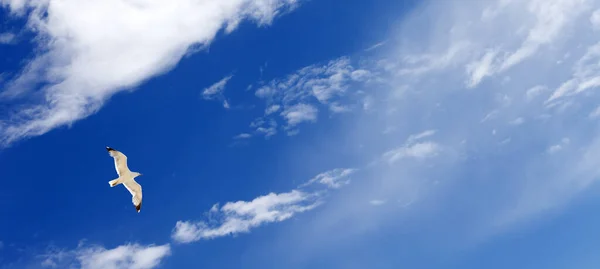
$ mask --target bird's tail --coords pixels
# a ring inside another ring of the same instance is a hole
[[[116,185],[123,183],[119,180],[121,179],[119,178],[112,180],[108,182],[111,187],[118,186]]]

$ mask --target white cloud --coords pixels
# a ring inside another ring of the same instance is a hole
[[[4,32],[6,33],[0,33],[0,44],[13,44],[16,39],[16,35],[12,33],[8,32]]]
[[[535,16],[535,25],[530,29],[526,38],[518,49],[506,58],[500,67],[500,70],[503,71],[519,63],[525,59],[532,56],[539,50],[541,46],[546,45],[554,41],[561,36],[561,33],[567,25],[573,21],[579,14],[586,10],[586,0],[557,0],[550,2],[542,0],[529,0],[528,11]]]
[[[254,132],[258,134],[264,135],[267,138],[276,134],[277,132],[277,126],[278,126],[275,120],[271,119],[267,120],[266,122],[264,118],[256,118],[250,125],[251,128],[256,128]]]
[[[494,110],[490,112],[484,116],[480,122],[482,122],[480,123],[486,122],[495,118],[499,113],[499,111],[498,110]]]
[[[519,117],[509,122],[509,124],[514,125],[520,125],[524,123],[526,121],[521,117]]]
[[[42,256],[43,260],[41,266],[47,268],[69,268],[92,269],[149,269],[156,268],[160,265],[162,260],[171,254],[170,244],[157,246],[151,245],[125,244],[112,249],[107,249],[100,246],[80,246],[74,250],[63,250],[53,251]]]
[[[423,139],[434,135],[438,130],[431,129],[415,134],[409,136],[406,140],[403,146],[390,150],[384,153],[383,157],[387,162],[391,164],[396,162],[404,158],[413,158],[422,160],[428,158],[435,156],[441,151],[440,145],[435,142],[430,141],[426,141],[417,143],[416,142]]]
[[[371,46],[364,50],[365,51],[371,51],[376,49],[386,44],[386,42],[384,41],[377,43]]]
[[[333,98],[342,95],[346,92],[354,70],[348,57],[342,57],[331,61],[323,65],[313,65],[305,67],[288,76],[284,79],[276,79],[261,87],[255,93],[257,97],[266,99],[272,102],[280,102],[285,106],[293,102],[302,101],[309,97],[314,97],[320,102],[326,104]],[[359,79],[369,76],[363,70],[353,76]]]
[[[369,79],[372,75],[370,71],[363,69],[357,69],[359,70],[352,71],[350,74],[351,79],[357,81],[365,81]]]
[[[275,128],[276,127],[258,127],[256,130],[256,132],[263,134],[264,134],[264,136],[268,138],[269,137],[275,135],[277,132]]]
[[[326,195],[331,189],[336,189],[349,183],[348,177],[357,171],[357,169],[343,168],[337,168],[319,174],[307,182],[288,192],[280,193],[271,193],[257,197],[250,201],[227,202],[223,207],[216,204],[212,206],[207,215],[207,221],[178,221],[171,236],[174,241],[181,243],[189,243],[201,240],[205,240],[242,233],[248,233],[252,229],[270,223],[280,222],[291,218],[297,214],[314,209],[324,203]],[[328,188],[315,188],[310,192],[299,189],[314,183],[318,183]]]
[[[225,109],[229,109],[230,105],[224,95],[224,91],[227,83],[233,76],[234,75],[229,75],[220,80],[209,87],[204,89],[202,93],[203,98],[206,100],[218,100],[222,101],[223,106]]]
[[[416,141],[432,136],[438,131],[436,130],[427,130],[420,133],[411,135],[407,138],[406,142],[407,144],[411,144],[415,142]]]
[[[324,63],[319,63],[303,67],[282,78],[277,78],[265,83],[255,91],[255,95],[266,103],[265,111],[262,120],[285,121],[287,125],[285,129],[289,136],[297,134],[300,130],[295,126],[302,122],[317,122],[319,107],[326,106],[330,113],[335,114],[351,112],[356,102],[355,98],[367,98],[362,101],[368,101],[368,97],[360,96],[353,88],[366,85],[377,85],[380,81],[381,72],[380,68],[367,61],[353,65],[350,57],[341,57]],[[260,131],[272,135],[276,133],[273,128],[261,127]],[[290,130],[293,126],[297,129]],[[364,103],[365,108],[369,105]]]
[[[233,76],[229,75],[220,80],[209,87],[204,89],[202,93],[203,98],[209,100],[216,98],[222,97],[225,87],[228,82]]]
[[[481,60],[468,64],[466,68],[468,73],[470,77],[469,81],[467,82],[467,86],[471,88],[477,86],[481,81],[485,77],[489,75],[493,72],[492,70],[493,66],[492,65],[495,58],[498,52],[494,50],[492,50],[485,53]]]
[[[268,107],[265,111],[265,115],[269,115],[278,111],[281,107],[280,105],[272,105]]]
[[[236,139],[246,139],[252,137],[252,135],[247,133],[242,133],[234,137]]]
[[[270,24],[275,16],[296,6],[298,0],[211,0],[203,1],[187,0],[134,2],[125,0],[94,0],[90,1],[66,0],[28,1],[16,0],[2,0],[3,5],[8,6],[15,15],[28,16],[28,27],[37,33],[42,53],[29,63],[22,74],[2,93],[4,98],[27,95],[32,102],[29,107],[9,116],[0,129],[0,142],[5,145],[22,138],[44,134],[54,128],[72,123],[98,111],[107,99],[117,92],[134,87],[154,76],[166,72],[175,66],[184,55],[199,46],[207,46],[224,25],[227,33],[234,30],[241,21],[248,19],[262,25]],[[40,91],[29,91],[38,82],[50,82]],[[33,9],[31,13],[24,12],[27,7]]]
[[[547,88],[547,87],[541,85],[537,85],[527,90],[525,95],[527,100],[530,101],[534,99],[534,98],[538,96],[545,91],[549,90]]]
[[[562,145],[558,144],[556,145],[554,145],[548,148],[548,153],[552,154],[557,152],[561,150],[562,149]]]
[[[314,183],[319,183],[327,186],[334,189],[340,188],[341,186],[346,185],[350,183],[350,179],[348,177],[357,171],[357,169],[347,168],[341,169],[343,168],[338,168],[319,174],[310,180],[306,183],[301,185],[300,187],[308,186]]]
[[[588,47],[585,54],[578,60],[573,69],[572,78],[562,83],[553,93],[548,99],[547,104],[560,98],[564,98],[568,96],[572,96],[593,88],[600,86],[600,63],[598,62],[600,58],[600,42]]]
[[[565,146],[569,145],[570,141],[571,140],[567,138],[563,138],[560,144],[556,144],[549,147],[546,151],[550,154],[558,153],[557,152],[562,150]]]
[[[438,144],[434,142],[426,141],[427,142],[418,143],[408,146],[403,146],[389,151],[384,153],[383,157],[390,163],[395,163],[401,159],[406,158],[425,159],[437,155],[441,149]]]
[[[350,112],[350,108],[347,106],[342,105],[336,102],[330,103],[329,110],[334,113],[339,113]]]
[[[292,106],[285,109],[281,114],[287,121],[288,126],[294,126],[298,124],[306,121],[313,122],[317,120],[318,111],[315,107],[309,104],[298,104]]]
[[[277,194],[273,193],[258,197],[251,201],[245,201],[229,202],[221,207],[217,205],[213,206],[209,213],[210,220],[207,222],[178,221],[172,235],[173,240],[180,243],[187,243],[241,233],[247,233],[251,229],[268,223],[279,222],[283,221],[292,217],[296,214],[313,209],[321,203],[315,194],[311,194],[296,190],[290,192]]]

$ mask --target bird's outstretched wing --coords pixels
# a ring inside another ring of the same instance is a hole
[[[138,212],[140,212],[142,203],[142,189],[141,185],[136,182],[136,181],[132,179],[125,182],[123,184],[130,193],[131,193],[132,197],[132,202]]]
[[[110,156],[114,158],[114,162],[116,171],[119,176],[129,171],[128,167],[127,166],[127,156],[122,153],[121,152],[109,147],[106,147],[107,150]]]

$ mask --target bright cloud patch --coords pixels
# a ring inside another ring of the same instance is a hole
[[[207,100],[212,100],[216,99],[222,101],[225,108],[229,108],[229,104],[225,97],[223,93],[228,82],[233,76],[234,75],[229,75],[209,87],[204,89],[202,93],[202,97]]]
[[[311,122],[316,120],[318,111],[314,106],[306,104],[298,104],[285,109],[281,114],[287,121],[288,126],[294,126],[302,122],[308,121]]]
[[[247,133],[242,133],[234,137],[236,139],[246,139],[252,137],[252,135]]]
[[[169,244],[157,246],[144,246],[136,244],[122,245],[112,249],[108,249],[98,246],[81,246],[74,250],[64,251],[66,250],[54,251],[44,255],[41,264],[43,268],[69,268],[92,269],[147,269],[158,268],[162,260],[171,254],[171,250]]]
[[[6,33],[0,33],[0,44],[9,44],[13,43],[16,37],[16,35],[12,33],[8,33],[8,32]]]
[[[276,112],[281,108],[280,105],[272,105],[268,107],[265,111],[265,115],[268,115]]]
[[[348,168],[344,169],[338,168],[339,169],[334,169],[320,174],[316,176],[301,186],[306,186],[315,183],[319,183],[327,186],[331,188],[339,188],[344,185],[349,184],[350,182],[349,176],[357,171],[356,169],[352,169]]]
[[[599,42],[586,48],[586,52],[576,63],[573,70],[572,78],[562,83],[546,101],[550,102],[570,96],[578,94],[590,89],[600,86],[600,64],[598,63],[600,59],[600,42]]]
[[[407,144],[411,144],[417,141],[434,135],[437,131],[435,130],[426,130],[426,131],[416,134],[411,135],[407,138],[406,142]]]
[[[255,122],[285,121],[284,130],[303,122],[316,122],[318,118],[319,106],[326,106],[331,113],[351,112],[356,105],[357,92],[351,89],[378,82],[377,72],[361,65],[353,65],[349,57],[341,57],[323,64],[315,64],[300,69],[284,78],[275,79],[261,86],[256,90],[255,95],[266,102],[266,108],[263,116],[258,118]],[[275,125],[271,124],[269,133],[263,131],[268,127],[256,125],[255,133],[266,133],[272,135],[276,133]],[[296,134],[293,130],[287,134]]]
[[[407,158],[423,159],[431,157],[437,155],[441,148],[436,142],[428,141],[417,143],[414,142],[433,135],[437,132],[434,130],[428,130],[421,133],[410,135],[407,139],[405,145],[388,151],[383,154],[383,158],[387,160],[390,164],[399,161],[400,159]]]
[[[172,240],[181,243],[188,243],[241,233],[247,233],[252,229],[269,223],[280,222],[288,219],[299,213],[311,210],[324,203],[324,196],[329,190],[316,188],[311,192],[299,189],[313,183],[319,183],[328,187],[335,189],[349,183],[348,176],[354,173],[357,169],[345,168],[347,169],[335,169],[321,173],[306,183],[289,192],[281,193],[271,193],[256,198],[251,201],[228,202],[220,208],[217,203],[208,211],[208,221],[178,221],[172,233]]]
[[[42,134],[56,127],[68,124],[98,111],[106,100],[117,92],[133,87],[154,76],[170,70],[191,49],[209,44],[221,28],[225,27],[227,32],[233,31],[242,20],[249,19],[261,25],[269,24],[278,13],[295,6],[297,0],[216,0],[200,1],[190,0],[156,1],[96,0],[90,1],[68,0],[29,1],[13,0],[2,0],[2,5],[9,8],[16,16],[28,15],[29,27],[40,37],[37,41],[43,52],[28,64],[21,75],[13,80],[1,94],[2,98],[26,97],[31,101],[29,107],[0,120],[0,144],[6,145],[18,139]],[[32,91],[40,83],[50,83],[40,91]]]
[[[322,103],[327,103],[331,98],[344,93],[347,89],[352,78],[352,74],[354,70],[348,58],[341,58],[336,60],[331,61],[325,65],[313,65],[300,69],[296,73],[289,75],[285,80],[275,80],[260,88],[255,92],[258,97],[282,102],[284,105],[299,100],[312,96]],[[368,75],[363,73],[360,77],[365,77]]]
[[[200,222],[178,221],[172,235],[173,240],[182,243],[188,243],[204,239],[208,239],[248,232],[253,228],[269,223],[283,221],[292,217],[298,213],[310,210],[318,206],[320,202],[315,195],[295,190],[290,192],[277,194],[273,193],[263,196],[258,197],[251,201],[245,201],[229,202],[221,207],[215,205],[209,212],[209,222]],[[217,226],[212,224],[217,222]]]

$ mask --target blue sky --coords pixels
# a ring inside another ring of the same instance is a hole
[[[595,212],[600,205],[598,179],[600,105],[596,89],[600,84],[600,0],[544,0],[422,1],[258,0],[156,1],[0,0],[0,269],[27,268],[144,269],[157,268],[547,268],[598,268],[600,261],[597,254],[600,219]],[[110,188],[106,182],[116,177],[112,160],[103,147],[110,146],[127,154],[130,169],[144,174],[138,180],[144,191],[143,211],[136,213],[126,188]]]

